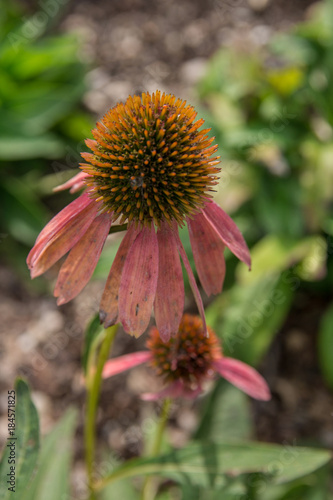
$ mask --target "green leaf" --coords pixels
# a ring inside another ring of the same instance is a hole
[[[282,446],[257,443],[240,444],[232,443],[220,443],[213,442],[204,444],[198,443],[192,444],[187,447],[159,457],[132,460],[123,465],[107,478],[96,484],[101,490],[108,480],[109,484],[114,481],[139,475],[158,474],[172,479],[182,484],[192,484],[204,487],[220,487],[226,484],[227,477],[236,477],[245,474],[260,472],[269,476],[273,484],[279,484],[289,482],[313,472],[328,463],[331,459],[331,455],[328,451],[288,445]]]
[[[79,81],[74,83],[58,85],[54,83],[50,84],[43,82],[36,84],[31,88],[26,87],[19,99],[17,96],[9,103],[13,121],[17,117],[21,122],[22,131],[28,136],[38,136],[47,132],[47,130],[57,123],[61,119],[69,114],[73,106],[79,99],[83,93],[85,86]]]
[[[70,409],[52,431],[45,439],[42,445],[40,457],[40,464],[35,477],[28,491],[20,497],[20,500],[57,500],[70,498],[70,467],[72,456],[73,443],[72,442],[77,415],[75,410]]]
[[[101,500],[109,500],[113,498],[117,499],[121,499],[140,500],[140,492],[136,491],[132,483],[125,479],[116,482],[115,484],[109,485],[102,491],[101,496]]]
[[[222,378],[216,384],[214,389],[207,399],[203,415],[197,431],[195,437],[201,440],[216,440],[221,441],[238,440],[248,440],[252,433],[252,423],[249,412],[249,404],[247,396],[244,393],[232,386],[227,384]]]
[[[251,250],[252,268],[250,273],[245,266],[239,266],[237,270],[237,276],[242,284],[254,282],[258,279],[266,276],[268,273],[281,272],[297,262],[305,258],[311,251],[314,243],[318,240],[318,236],[309,237],[301,240],[295,241],[270,234],[260,240]]]
[[[331,473],[330,468],[330,464],[328,464],[308,475],[288,483],[278,484],[266,484],[261,481],[258,484],[258,500],[328,500],[328,493],[330,489],[329,485]]]
[[[294,292],[300,280],[288,271],[281,275],[273,274],[267,274],[254,282],[238,284],[217,298],[214,302],[206,311],[207,322],[222,339],[222,344],[225,354],[230,355],[252,365],[256,365],[267,350],[276,333],[282,324],[289,310]]]
[[[3,456],[0,465],[0,499],[5,500],[13,498],[13,492],[7,488],[14,486],[15,498],[22,498],[23,493],[26,489],[36,465],[39,451],[39,421],[37,411],[31,399],[29,388],[26,382],[21,379],[17,379],[15,383],[16,402],[15,429],[15,435],[8,438]],[[15,486],[7,483],[8,479],[8,474],[11,472],[10,467],[15,467],[15,482]],[[11,451],[15,453],[15,457],[10,456]],[[9,462],[14,458],[14,463]]]
[[[295,268],[297,274],[302,280],[307,281],[316,281],[320,280],[325,276],[326,272],[327,246],[327,242],[324,237],[318,235],[311,238],[306,256],[302,260]]]
[[[51,134],[45,134],[40,137],[11,136],[5,137],[3,136],[0,140],[0,160],[16,160],[34,158],[51,158],[51,159],[60,157],[64,152],[64,146],[61,141]]]
[[[192,485],[193,484],[184,484],[182,487],[182,497],[181,495],[182,500],[200,500],[202,489]]]
[[[320,324],[318,340],[318,350],[320,367],[324,377],[328,385],[333,389],[333,344],[332,340],[333,326],[333,303],[323,316]]]
[[[0,193],[2,202],[6,212],[6,216],[2,222],[4,229],[16,239],[21,242],[29,245],[34,243],[36,236],[47,220],[47,214],[45,208],[36,196],[33,190],[28,184],[17,178],[8,176],[6,180],[2,182],[2,186],[0,186]]]
[[[250,497],[247,497],[245,487],[238,478],[235,482],[233,479],[229,482],[232,483],[230,488],[228,484],[221,488],[216,488],[210,489],[206,488],[202,488],[195,485],[182,485],[182,500],[246,500]]]
[[[87,373],[90,353],[92,348],[99,339],[102,333],[104,335],[104,329],[100,322],[99,316],[97,313],[92,319],[88,325],[85,332],[84,349],[83,347],[82,363],[85,375]]]

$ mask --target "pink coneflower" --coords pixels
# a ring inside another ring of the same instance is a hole
[[[27,260],[33,278],[43,273],[65,254],[69,254],[60,271],[54,293],[61,305],[74,298],[83,288],[91,277],[110,229],[117,230],[117,224],[125,224],[126,232],[111,268],[100,305],[100,317],[106,328],[120,321],[125,331],[137,337],[147,329],[153,307],[158,330],[163,339],[167,340],[177,332],[184,308],[184,288],[180,256],[187,272],[200,314],[205,322],[201,297],[191,268],[178,234],[178,227],[187,224],[195,263],[200,281],[207,295],[221,293],[225,272],[224,249],[225,245],[241,260],[250,266],[250,255],[244,239],[233,221],[211,198],[210,192],[217,181],[219,157],[212,157],[217,147],[207,135],[208,130],[199,130],[205,120],[195,121],[196,115],[195,109],[184,101],[157,91],[152,96],[148,93],[128,98],[125,104],[118,104],[107,113],[93,132],[94,139],[86,141],[93,153],[82,153],[86,163],[81,165],[83,172],[59,188],[71,188],[72,193],[85,186],[84,192],[50,221],[40,234]]]
[[[170,397],[181,397],[194,398],[203,392],[203,384],[217,373],[250,396],[260,400],[269,400],[271,396],[267,384],[261,375],[253,368],[238,360],[223,356],[219,341],[214,332],[208,327],[209,334],[207,337],[201,318],[185,314],[180,323],[178,334],[165,342],[161,340],[158,330],[154,327],[150,330],[148,339],[146,343],[148,351],[141,351],[111,359],[106,363],[103,372],[103,377],[106,378],[117,374],[143,363],[149,363],[153,368],[157,376],[161,378],[165,386],[160,392],[143,394],[142,398],[146,400],[153,400]]]

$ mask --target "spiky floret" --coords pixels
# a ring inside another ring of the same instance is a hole
[[[221,357],[222,354],[219,342],[214,332],[208,327],[209,336],[205,335],[201,319],[197,317],[185,314],[182,319],[177,336],[173,337],[167,342],[162,342],[157,328],[153,327],[150,332],[150,336],[146,343],[153,356],[151,363],[158,376],[163,376],[166,382],[170,382],[180,380],[186,385],[193,383],[199,384],[205,377],[212,368],[213,361]]]
[[[213,138],[208,138],[209,129],[198,131],[205,121],[202,119],[195,122],[196,114],[195,109],[184,101],[158,91],[154,94],[144,93],[140,96],[129,97],[125,104],[118,104],[107,113],[93,131],[94,140],[85,141],[93,153],[81,153],[86,162],[80,166],[90,176],[85,181],[91,189],[92,196],[103,202],[103,210],[112,213],[114,220],[120,218],[120,222],[133,221],[141,225],[151,225],[152,222],[158,226],[162,220],[174,221],[181,225],[186,217],[199,211],[204,206],[206,199],[212,197],[209,193],[217,182],[216,174],[221,170],[215,166],[219,163],[218,157],[210,157],[217,149],[217,145],[212,146]]]

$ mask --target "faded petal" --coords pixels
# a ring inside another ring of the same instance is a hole
[[[31,274],[32,279],[43,273],[48,269],[72,248],[80,239],[85,233],[96,216],[99,206],[98,204],[90,200],[89,204],[75,214],[73,214],[66,220],[60,219],[58,228],[50,227],[50,232],[51,236],[47,235],[42,236],[35,245],[29,254],[27,261]]]
[[[177,245],[180,254],[182,259],[189,278],[190,285],[201,317],[204,331],[207,332],[207,327],[205,318],[205,314],[202,300],[197,284],[187,256],[178,234],[178,229],[174,226],[174,235]]]
[[[32,264],[35,257],[37,244],[43,242],[47,242],[70,221],[78,216],[80,212],[86,208],[89,205],[93,203],[92,199],[88,195],[87,193],[84,193],[80,196],[74,200],[50,220],[40,233],[37,238],[34,246],[30,252],[28,256],[27,261],[28,265]]]
[[[100,305],[100,319],[106,328],[113,325],[117,322],[118,314],[118,307],[119,291],[122,273],[128,251],[137,236],[138,231],[133,224],[128,229],[120,245],[115,258],[112,264],[110,272],[107,279]]]
[[[256,399],[266,401],[271,398],[269,387],[263,377],[252,367],[236,359],[225,357],[223,357],[214,361],[214,367],[219,374],[224,378],[250,396]]]
[[[242,261],[247,264],[250,269],[251,267],[251,259],[248,247],[239,229],[232,219],[214,202],[208,202],[202,212],[203,214],[218,234],[225,245]]]
[[[84,172],[80,172],[66,182],[60,185],[56,186],[53,190],[55,192],[70,189],[70,193],[74,193],[86,186],[84,179],[89,175]]]
[[[154,304],[155,317],[157,328],[163,341],[168,341],[171,335],[175,335],[178,331],[184,307],[184,287],[182,270],[176,241],[174,237],[173,231],[166,222],[162,222],[160,228],[157,232],[159,260],[158,277],[155,301]]]
[[[111,219],[109,214],[101,214],[95,219],[82,237],[71,250],[64,264],[62,265],[55,288],[54,294],[58,299],[57,304],[61,305],[73,299],[85,286],[91,277],[99,259],[103,246],[109,232],[111,224]]]
[[[124,266],[121,278],[121,282],[119,292],[119,318],[126,332],[138,337],[144,332],[149,323],[156,292],[158,273],[158,245],[157,238],[154,227],[150,228],[144,227],[139,233],[129,250]]]
[[[103,378],[107,378],[123,372],[135,366],[142,364],[151,360],[153,355],[148,351],[139,351],[111,359],[106,362],[103,369]]]
[[[198,275],[201,283],[207,295],[216,294],[221,293],[225,274],[225,262],[223,253],[225,248],[219,236],[213,227],[202,214],[197,214],[193,220],[187,219],[192,250]]]

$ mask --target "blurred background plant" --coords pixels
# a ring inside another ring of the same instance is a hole
[[[331,92],[333,80],[333,4],[330,0],[315,5],[308,20],[298,25],[290,33],[275,35],[264,49],[253,54],[244,49],[222,48],[210,61],[207,73],[199,85],[199,96],[205,107],[203,113],[219,145],[223,168],[217,200],[232,212],[237,223],[241,227],[250,246],[253,262],[251,274],[239,265],[235,271],[237,280],[227,281],[226,291],[209,308],[209,320],[216,330],[220,331],[231,350],[247,362],[256,363],[271,345],[273,337],[284,322],[298,295],[305,293],[310,297],[320,297],[323,304],[329,306],[333,284],[333,104]],[[324,350],[321,344],[328,337],[321,333],[319,354],[324,376],[332,387],[332,374],[326,357],[332,356],[331,341]],[[333,322],[328,326],[328,318],[322,329],[333,331]]]
[[[87,72],[87,65],[81,61],[78,55],[79,43],[77,37],[68,34],[51,36],[49,32],[56,19],[41,10],[30,17],[24,17],[24,10],[16,3],[0,1],[0,110],[1,114],[0,135],[0,195],[4,214],[0,221],[3,238],[0,250],[17,270],[21,270],[23,275],[28,278],[24,263],[27,250],[34,243],[36,236],[50,217],[51,211],[47,205],[52,188],[66,177],[68,168],[76,168],[80,157],[79,152],[84,149],[83,139],[89,134],[93,122],[89,114],[84,111],[81,103],[86,87],[84,77]]]
[[[273,400],[266,404],[249,404],[245,396],[221,381],[193,408],[176,406],[172,414],[175,446],[163,443],[167,459],[156,460],[152,467],[164,477],[158,499],[193,498],[243,500],[323,500],[330,499],[328,454],[301,450],[294,445],[332,447],[333,329],[333,188],[333,0],[326,0],[312,6],[306,19],[288,32],[274,34],[269,41],[254,49],[243,44],[226,44],[209,59],[202,78],[192,90],[190,99],[218,142],[223,166],[217,199],[241,229],[251,249],[253,264],[250,273],[226,251],[227,273],[222,296],[205,298],[207,321],[222,339],[225,353],[260,368],[272,388]],[[36,292],[29,296],[31,284],[25,264],[26,254],[46,221],[72,198],[68,193],[52,194],[52,188],[76,173],[81,151],[101,110],[90,83],[99,78],[99,88],[109,85],[115,99],[129,88],[125,70],[122,85],[110,84],[111,76],[125,67],[127,50],[139,55],[127,28],[129,2],[114,2],[120,13],[113,31],[120,54],[109,76],[99,69],[92,71],[82,54],[82,44],[74,34],[58,34],[56,28],[64,15],[64,2],[52,0],[53,10],[50,15],[41,2],[39,14],[3,0],[0,4],[1,43],[0,48],[0,135],[1,255],[16,276],[15,288],[23,287],[22,298],[35,304]],[[72,400],[82,406],[80,351],[82,347],[82,326],[96,309],[101,288],[98,279],[104,281],[117,247],[117,238],[107,245],[95,271],[96,284],[60,311],[64,318],[61,323],[54,299],[45,293],[50,285],[42,278],[33,283],[40,302],[44,301],[29,331],[19,324],[14,343],[6,345],[3,367],[12,365],[25,375],[41,395],[53,382],[57,387],[50,391],[57,419]],[[101,455],[112,471],[123,458],[139,454],[142,443],[151,439],[155,424],[154,407],[142,406],[136,394],[130,396],[123,378],[117,387],[106,384],[99,423]],[[26,497],[41,500],[52,491],[55,499],[69,493],[68,465],[75,418],[74,412],[66,414],[41,449],[42,464]],[[212,464],[222,467],[225,453],[230,457],[245,457],[235,477],[228,469],[222,478],[204,471]],[[126,480],[108,486],[101,495],[139,498],[136,485]],[[212,17],[219,12],[230,21],[237,9],[244,13],[245,0],[210,3]],[[158,83],[167,72],[164,65],[146,61],[143,71]],[[189,464],[193,458],[203,475],[168,470],[167,463]],[[124,336],[118,339],[117,354],[142,348],[142,344]],[[79,419],[79,437],[75,446],[76,476],[81,479],[82,431]],[[154,47],[159,29],[142,21],[138,29],[144,28],[149,47]],[[247,441],[256,435],[262,440],[280,442],[280,448],[263,448]],[[92,6],[101,25],[107,4]],[[111,51],[101,50],[93,65],[103,65]],[[63,461],[56,446],[62,434],[66,447]],[[100,332],[97,320],[89,325],[88,337]],[[186,302],[188,310],[194,311],[190,289],[187,283]],[[20,361],[9,361],[12,349],[22,350]],[[199,59],[186,70],[203,74]],[[180,236],[190,256],[189,238],[185,229]],[[26,353],[42,362],[40,369],[26,360]],[[191,41],[199,31],[196,25],[185,31]],[[138,383],[152,383],[148,375],[139,371]],[[178,57],[179,45],[168,38],[171,52]],[[222,447],[201,448],[202,442],[220,443]],[[180,435],[187,448],[176,451]],[[107,441],[115,451],[115,456],[103,447]],[[183,52],[199,49],[193,41]],[[170,2],[181,20],[182,10]],[[124,32],[117,31],[117,23],[124,22]],[[28,389],[20,387],[28,401]],[[253,466],[249,474],[247,456]],[[87,18],[84,2],[81,14]],[[44,488],[51,481],[54,488]],[[203,1],[202,11],[209,9]]]

